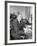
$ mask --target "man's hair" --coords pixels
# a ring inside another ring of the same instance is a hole
[[[17,13],[18,15],[21,14],[19,11]]]

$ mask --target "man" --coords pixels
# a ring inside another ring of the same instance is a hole
[[[24,30],[20,30],[20,29],[23,24],[24,23],[20,24],[20,20],[21,21],[23,16],[18,12],[18,14],[17,18],[13,20],[12,25],[13,27],[11,31],[11,36],[15,39],[22,39],[21,35],[22,35],[26,36],[24,34]]]

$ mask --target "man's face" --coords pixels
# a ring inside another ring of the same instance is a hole
[[[22,17],[22,15],[20,13],[18,16],[18,20],[21,21]]]

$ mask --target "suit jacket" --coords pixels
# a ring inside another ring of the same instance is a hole
[[[20,38],[20,34],[23,34],[24,32],[25,31],[19,29],[21,28],[22,24],[19,24],[18,20],[16,19],[15,18],[12,22],[12,28],[11,33],[12,37],[16,38],[14,39]]]

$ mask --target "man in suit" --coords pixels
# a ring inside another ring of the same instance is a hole
[[[15,39],[22,39],[21,35],[24,35],[25,36],[23,28],[21,31],[20,27],[21,28],[23,24],[24,23],[20,24],[21,19],[22,21],[22,16],[19,12],[17,18],[12,21],[12,27],[13,25],[11,32],[11,36]]]

